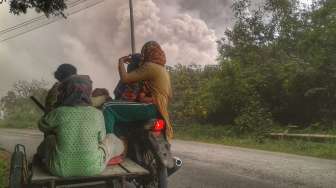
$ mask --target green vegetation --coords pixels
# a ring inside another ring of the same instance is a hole
[[[49,1],[43,0],[0,0],[0,5],[5,2],[8,1],[10,8],[10,13],[14,14],[15,15],[26,14],[28,9],[36,9],[34,10],[38,13],[43,12],[47,17],[51,15],[61,15],[65,17],[64,13],[63,12],[67,7],[65,0],[47,0]]]
[[[0,148],[0,188],[5,188],[8,183],[8,179],[9,165],[9,158],[8,153],[7,153]]]
[[[327,143],[319,143],[307,141],[299,140],[275,140],[264,137],[247,136],[243,136],[237,137],[233,131],[232,133],[233,127],[228,126],[224,127],[220,126],[202,125],[188,125],[190,126],[177,127],[175,130],[175,138],[184,140],[197,141],[218,144],[256,149],[271,151],[288,153],[309,156],[330,159],[336,159],[336,141],[331,141]]]
[[[5,186],[5,177],[6,177],[5,175],[7,167],[5,161],[0,160],[0,188],[4,188]]]
[[[218,63],[218,68],[178,65],[171,69],[174,95],[174,99],[171,109],[173,122],[182,123],[190,122],[212,124],[221,126],[233,125],[235,130],[241,134],[252,133],[258,136],[270,130],[275,126],[281,126],[296,125],[303,129],[316,127],[320,130],[336,130],[336,58],[335,54],[336,48],[336,1],[330,0],[317,0],[311,6],[303,8],[297,0],[266,0],[264,5],[258,8],[252,7],[249,0],[238,0],[232,5],[236,21],[232,29],[227,30],[222,40],[218,41],[219,52]]]
[[[43,114],[41,110],[31,101],[30,96],[34,96],[42,102],[43,102],[47,92],[45,88],[47,84],[45,81],[34,81],[30,82],[26,81],[19,81],[15,83],[13,89],[7,93],[7,95],[0,99],[0,111],[3,111],[3,120],[0,120],[0,127],[19,128],[32,128],[37,127],[37,123],[39,119]]]

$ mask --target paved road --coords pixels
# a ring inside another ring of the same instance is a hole
[[[278,153],[232,147],[194,142],[190,142],[175,140],[173,143],[173,150],[174,154],[180,157],[184,162],[183,168],[169,179],[169,187],[178,188],[204,188],[247,187],[251,188],[288,187],[336,187],[336,161]],[[42,138],[39,132],[29,130],[18,130],[0,129],[0,147],[12,150],[15,144],[19,143],[26,144],[28,151],[28,155],[32,155],[36,147]]]

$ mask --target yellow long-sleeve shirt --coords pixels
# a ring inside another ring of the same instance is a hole
[[[164,66],[148,62],[146,62],[141,66],[137,69],[129,73],[128,74],[124,66],[119,66],[119,70],[120,78],[123,83],[131,83],[141,81],[147,81],[150,91],[154,100],[154,102],[167,124],[166,135],[167,133],[168,138],[172,138],[173,132],[172,125],[169,118],[168,107],[168,103],[172,96],[172,91],[171,86],[170,77],[167,71]]]

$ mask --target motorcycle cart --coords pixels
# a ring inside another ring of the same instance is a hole
[[[83,184],[84,187],[90,183],[97,182],[106,182],[107,187],[116,188],[126,187],[126,180],[139,179],[143,178],[144,176],[149,175],[149,171],[129,159],[125,159],[122,163],[112,166],[108,166],[101,174],[97,176],[83,177],[75,177],[65,178],[53,176],[39,166],[32,164],[28,165],[26,157],[25,147],[22,145],[16,145],[15,150],[12,156],[10,174],[10,188],[41,187],[45,187],[54,188],[57,186],[64,185]],[[137,187],[141,187],[139,184]]]
[[[105,170],[99,176],[81,177],[73,177],[65,178],[53,176],[39,166],[33,163],[28,164],[26,154],[25,147],[19,144],[15,146],[14,152],[12,155],[10,173],[10,184],[9,188],[22,188],[45,187],[54,188],[57,186],[65,185],[82,184],[87,183],[82,187],[86,187],[88,183],[101,182],[105,182],[107,187],[114,188],[126,187],[126,182],[134,184],[136,188],[167,188],[168,184],[167,180],[169,176],[177,171],[182,165],[182,161],[176,157],[172,157],[170,150],[170,145],[163,135],[164,127],[161,121],[153,120],[155,121],[149,121],[139,128],[135,128],[130,131],[129,138],[129,151],[126,158],[119,165],[107,166]],[[174,159],[171,161],[168,159]]]

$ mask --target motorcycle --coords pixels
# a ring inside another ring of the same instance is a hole
[[[176,157],[173,157],[170,148],[171,146],[166,137],[165,132],[165,127],[166,125],[163,119],[157,118],[159,119],[153,119],[146,122],[139,123],[126,126],[129,127],[127,132],[128,148],[127,157],[139,164],[149,171],[150,173],[147,177],[139,179],[134,179],[133,182],[137,187],[150,188],[167,188],[167,181],[168,177],[181,168],[182,164],[182,160]]]

